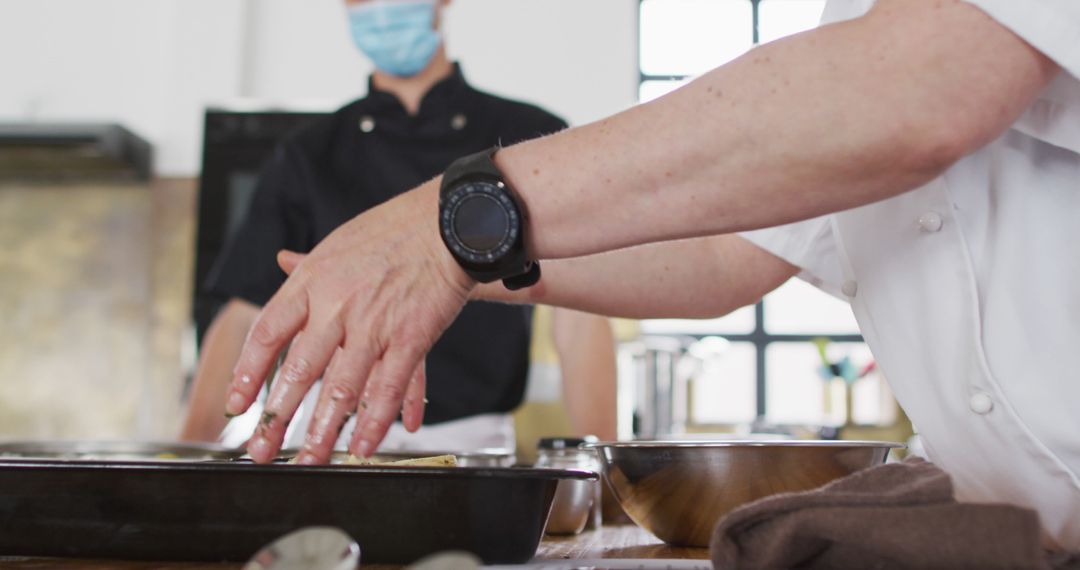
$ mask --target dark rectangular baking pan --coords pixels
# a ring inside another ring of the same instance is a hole
[[[474,553],[486,563],[523,563],[535,556],[559,479],[595,479],[597,474],[585,471],[515,468],[455,468],[268,465],[228,462],[194,463],[0,460],[0,555],[174,561],[244,561],[269,542],[300,527],[328,525],[342,528],[360,544],[363,563],[408,563],[437,551],[462,550]]]

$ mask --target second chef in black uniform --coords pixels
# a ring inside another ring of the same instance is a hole
[[[214,440],[224,426],[222,397],[241,342],[261,306],[267,302],[286,278],[276,262],[276,253],[283,249],[306,253],[343,222],[443,172],[453,160],[498,144],[508,145],[564,129],[567,123],[540,108],[478,91],[467,83],[459,65],[447,60],[440,41],[422,70],[411,76],[394,75],[411,62],[391,59],[369,42],[379,32],[359,27],[354,16],[353,29],[358,44],[374,61],[378,69],[369,81],[369,95],[315,122],[284,141],[262,172],[248,216],[220,258],[207,283],[208,289],[229,301],[208,331],[182,438]],[[513,426],[507,414],[523,401],[529,364],[531,308],[480,302],[469,303],[444,336],[435,345],[427,358],[427,406],[420,438],[411,438],[397,424],[383,447],[458,448],[513,447]],[[301,425],[291,431],[286,446],[302,445],[306,419],[299,416]],[[316,396],[310,395],[306,409],[309,414]],[[414,49],[409,58],[424,57]]]

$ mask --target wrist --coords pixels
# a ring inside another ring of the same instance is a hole
[[[530,259],[539,259],[536,246],[535,217],[534,206],[522,190],[525,176],[516,176],[515,172],[528,172],[526,158],[520,152],[523,145],[519,144],[502,149],[492,157],[493,162],[514,190],[519,204],[526,216],[526,230],[523,236],[525,250]]]
[[[426,247],[430,254],[429,258],[433,263],[433,272],[444,280],[445,284],[467,296],[471,296],[479,282],[467,274],[448,249],[441,238],[439,222],[439,188],[442,176],[440,176],[422,186],[416,193],[420,201],[418,211],[423,212],[424,229],[421,233]]]
[[[502,282],[507,289],[514,290],[526,288],[536,284],[541,276],[540,264],[528,256],[525,243],[528,214],[513,188],[506,180],[492,158],[500,149],[495,147],[459,159],[450,165],[440,182],[439,205],[439,222],[441,238],[451,255],[467,275],[481,283]]]

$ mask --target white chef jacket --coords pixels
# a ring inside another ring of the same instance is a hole
[[[917,426],[929,457],[953,476],[959,500],[1017,504],[1038,510],[1046,532],[1064,547],[1080,548],[1080,257],[1080,45],[1080,0],[968,0],[1061,65],[1064,70],[1006,133],[925,186],[886,201],[795,224],[742,234],[746,239],[802,268],[801,278],[851,302],[861,330],[902,406]],[[826,21],[858,17],[871,7],[871,0],[831,0],[825,11]]]

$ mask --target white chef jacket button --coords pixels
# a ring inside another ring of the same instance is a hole
[[[848,280],[843,283],[841,289],[843,294],[848,297],[855,297],[857,293],[858,289],[858,283],[853,280]]]
[[[930,211],[924,214],[919,217],[918,221],[921,231],[928,233],[932,233],[940,231],[943,225],[943,218],[939,213]]]
[[[362,132],[367,133],[371,133],[375,128],[376,123],[373,117],[366,115],[360,118],[359,124],[359,128]]]
[[[458,131],[462,130],[466,127],[467,123],[467,116],[461,113],[458,113],[451,118],[451,128]]]
[[[982,415],[988,414],[994,408],[994,402],[990,395],[982,392],[978,392],[970,398],[969,405],[970,408],[974,413]]]

